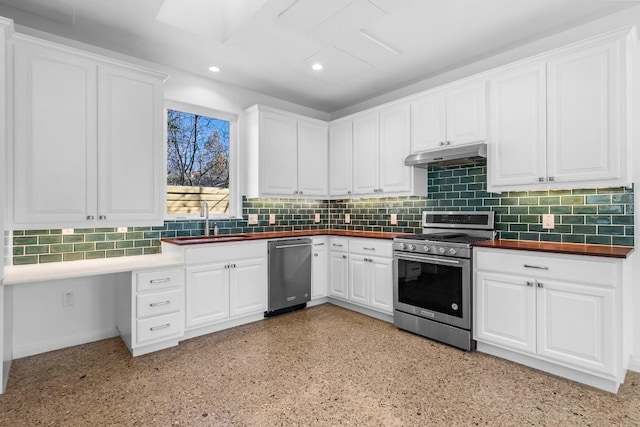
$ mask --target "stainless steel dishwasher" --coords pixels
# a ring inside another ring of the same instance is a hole
[[[268,309],[265,313],[266,317],[283,313],[306,307],[306,302],[310,301],[311,289],[311,266],[312,242],[310,238],[296,238],[270,241],[268,245],[269,262],[268,271]]]

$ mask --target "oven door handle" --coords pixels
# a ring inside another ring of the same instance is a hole
[[[406,255],[395,255],[398,259],[421,262],[428,262],[441,263],[459,265],[460,261],[459,260],[444,258],[421,257],[417,256]]]

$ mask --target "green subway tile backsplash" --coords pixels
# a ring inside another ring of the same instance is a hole
[[[486,192],[486,160],[471,165],[440,168],[432,166],[428,172],[428,197],[397,197],[324,201],[320,200],[268,199],[243,200],[242,219],[211,220],[211,228],[217,223],[221,234],[321,229],[331,228],[349,230],[419,233],[421,229],[421,214],[423,210],[440,210],[463,211],[492,210],[496,212],[496,228],[499,238],[630,246],[634,246],[633,189],[611,188],[560,190],[517,191],[498,194]],[[158,227],[129,227],[125,234],[114,228],[91,228],[75,229],[74,234],[62,235],[62,229],[44,230],[17,230],[13,232],[13,263],[17,265],[115,257],[160,253],[161,247],[160,238],[203,236],[204,220],[171,220]],[[541,214],[554,214],[556,228],[549,230],[541,229]],[[258,214],[258,224],[247,225],[248,213]],[[397,215],[397,224],[392,226],[390,222],[390,214]],[[275,214],[276,224],[269,225],[269,214]],[[315,224],[314,213],[320,213],[321,221]],[[350,214],[350,223],[345,223],[345,214]]]

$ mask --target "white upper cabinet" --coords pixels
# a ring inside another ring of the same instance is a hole
[[[353,185],[352,182],[352,122],[350,119],[331,123],[329,129],[329,174],[330,188],[329,192],[330,196],[348,196],[352,194]]]
[[[491,106],[490,122],[491,136],[488,160],[488,191],[498,191],[549,188],[570,188],[629,185],[627,166],[627,125],[631,111],[627,108],[626,89],[628,82],[625,33],[618,33],[558,50],[552,54],[497,72],[490,78]]]
[[[514,68],[501,73],[490,80],[490,90],[491,144],[489,144],[488,168],[490,185],[505,186],[535,183],[546,174],[546,71],[545,64],[533,64]]]
[[[411,119],[409,103],[403,103],[357,116],[353,120],[353,194],[360,195],[426,195],[426,170],[405,166],[403,161],[410,153],[410,125]]]
[[[162,79],[166,76],[133,68],[52,44],[18,39],[15,44],[14,83],[15,138],[13,146],[14,166],[14,199],[13,222],[16,227],[71,227],[160,224],[163,219],[165,200]]]
[[[165,187],[164,144],[158,142],[164,140],[163,123],[163,113],[162,82],[156,78],[137,72],[113,66],[100,66],[98,70],[98,108],[99,112],[98,133],[98,204],[99,220],[107,220],[121,224],[129,224],[133,221],[147,222],[151,223],[163,218],[166,196]]]
[[[463,144],[477,142],[486,140],[486,82],[482,80],[454,85],[447,89],[428,93],[411,101],[411,152],[419,152],[453,144]]]
[[[251,198],[262,197],[326,197],[328,193],[328,124],[322,121],[311,119],[262,106],[254,106],[245,111],[245,131],[247,142],[247,196]]]

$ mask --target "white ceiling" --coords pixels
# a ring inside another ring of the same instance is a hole
[[[0,15],[11,18],[18,24],[187,71],[225,83],[250,89],[322,111],[331,113],[357,103],[529,41],[638,4],[637,0],[282,0],[0,0]],[[324,69],[318,73],[310,68],[315,63],[323,63]],[[223,70],[215,75],[207,70],[211,64]]]

